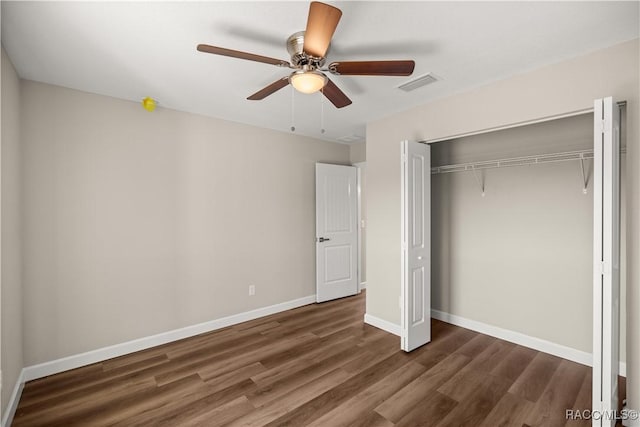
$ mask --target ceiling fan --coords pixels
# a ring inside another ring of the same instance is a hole
[[[294,33],[287,39],[286,46],[291,58],[291,62],[235,50],[203,44],[197,46],[197,51],[265,63],[295,70],[288,76],[283,77],[248,97],[247,100],[261,100],[281,89],[291,83],[294,88],[303,93],[313,93],[321,90],[324,96],[330,100],[338,109],[353,103],[327,76],[326,72],[336,75],[397,76],[408,76],[412,74],[415,64],[413,60],[367,61],[344,61],[332,62],[325,69],[326,56],[334,33],[342,14],[339,8],[315,1],[310,4],[306,30]]]

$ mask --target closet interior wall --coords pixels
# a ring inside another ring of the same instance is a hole
[[[587,193],[583,193],[583,179],[580,160],[490,169],[474,172],[467,171],[432,175],[432,308],[441,311],[545,340],[588,353],[592,352],[592,323],[593,189],[592,184],[593,160],[586,160],[584,164],[588,180]],[[577,116],[436,143],[432,144],[432,167],[454,164],[593,149],[593,113]],[[625,360],[625,300],[626,254],[625,155],[621,159],[621,213],[621,362]],[[482,183],[486,192],[482,196]]]

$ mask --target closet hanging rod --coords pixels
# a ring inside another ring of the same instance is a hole
[[[436,174],[458,172],[497,168],[539,164],[578,160],[593,159],[593,149],[585,150],[528,156],[508,158],[495,160],[473,162],[432,167],[431,174]],[[626,153],[626,148],[622,146],[621,151],[622,154]]]

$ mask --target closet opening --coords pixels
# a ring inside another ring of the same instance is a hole
[[[591,110],[554,119],[438,141],[429,141],[431,148],[431,249],[432,317],[447,321],[454,317],[472,320],[492,328],[508,331],[524,345],[587,365],[592,365],[593,334],[594,220],[594,114]],[[625,149],[626,131],[623,104],[621,108],[620,205],[620,375],[625,376],[625,350],[626,226]],[[623,401],[625,386],[621,384],[619,399]]]

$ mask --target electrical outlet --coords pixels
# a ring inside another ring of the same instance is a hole
[[[254,296],[255,294],[255,287],[254,285],[250,285],[249,288],[249,296]]]

